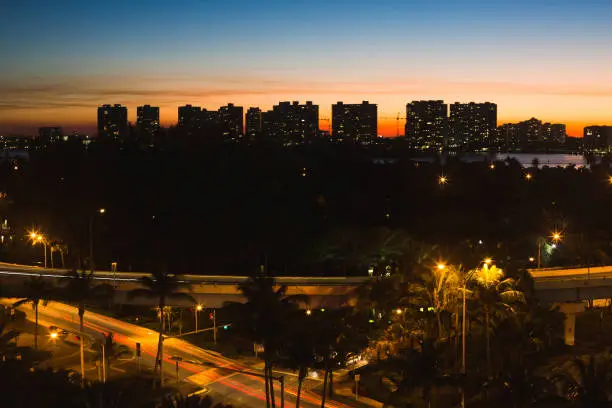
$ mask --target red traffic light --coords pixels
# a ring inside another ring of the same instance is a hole
[[[210,313],[209,315],[209,319],[212,320],[214,319],[213,313]]]

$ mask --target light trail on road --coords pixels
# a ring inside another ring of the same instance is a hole
[[[179,356],[187,361],[179,362],[179,375],[181,379],[187,379],[195,385],[202,386],[207,385],[214,399],[234,406],[261,408],[265,403],[264,380],[246,373],[238,373],[234,376],[228,376],[228,371],[223,368],[244,371],[255,371],[236,361],[198,347],[181,339],[167,337],[164,342],[164,372],[167,379],[175,378],[176,361],[171,360],[171,356]],[[85,332],[99,340],[103,339],[102,334],[113,333],[116,342],[134,349],[137,342],[141,343],[142,361],[144,366],[153,367],[157,351],[158,332],[92,312],[86,311],[84,321]],[[57,302],[50,302],[47,306],[39,306],[39,321],[67,329],[74,334],[79,332],[78,308]],[[320,395],[307,391],[302,391],[301,395],[302,407],[311,408],[320,406]],[[297,388],[286,384],[285,389],[286,396],[285,401],[287,405],[295,403]],[[342,408],[348,406],[334,401],[328,401],[325,406],[331,408]],[[32,308],[22,307],[29,320],[33,319]],[[275,384],[276,405],[280,407],[279,386]],[[188,361],[212,364],[217,368],[205,367]]]

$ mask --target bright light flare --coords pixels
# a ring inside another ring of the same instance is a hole
[[[483,262],[488,265],[490,265],[492,263],[492,259],[490,258],[485,258]]]
[[[533,177],[531,173],[527,173],[525,176],[525,179],[528,181],[532,180]]]
[[[58,335],[58,333],[54,331],[55,332],[51,332],[50,335],[51,339],[57,339]]]
[[[310,316],[312,313],[313,312],[309,309],[306,310],[306,315]]]
[[[562,234],[560,232],[556,231],[551,234],[552,241],[557,242],[561,240],[562,238]]]
[[[440,270],[444,270],[446,267],[447,266],[443,263],[438,263],[437,265],[437,269]]]
[[[202,305],[197,305],[196,308],[197,311],[202,311],[203,309]]]
[[[448,182],[448,178],[446,176],[442,175],[438,177],[438,183],[441,185],[446,185]]]

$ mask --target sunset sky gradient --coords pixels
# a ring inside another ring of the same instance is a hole
[[[404,116],[406,102],[417,99],[444,99],[448,104],[457,101],[490,101],[498,104],[499,123],[524,120],[534,116],[545,121],[567,123],[570,135],[581,135],[583,125],[612,123],[612,4],[609,0],[501,1],[420,1],[398,0],[363,1],[321,0],[299,1],[133,0],[94,2],[85,0],[55,1],[22,0],[3,3],[0,18],[0,132],[34,132],[38,126],[59,125],[66,129],[94,130],[97,106],[103,103],[120,103],[128,106],[130,121],[135,122],[136,106],[147,103],[160,106],[162,124],[176,123],[178,106],[189,102],[212,110],[229,102],[268,109],[281,100],[311,100],[320,105],[321,118],[329,118],[332,102],[358,103],[365,100],[379,104],[379,134],[395,136],[397,112]]]

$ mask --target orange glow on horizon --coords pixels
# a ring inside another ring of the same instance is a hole
[[[37,110],[37,115],[33,117],[31,109],[7,109],[0,113],[0,134],[20,133],[37,134],[38,127],[45,126],[61,126],[68,133],[74,130],[95,136],[97,103],[87,107],[72,107],[41,108]],[[508,117],[501,117],[498,121],[498,126],[507,123],[515,123],[526,120],[534,116],[543,122],[560,123],[566,123],[568,136],[583,137],[583,127],[593,125],[612,125],[611,121],[591,119],[568,121],[546,115],[539,115],[535,112],[529,117],[514,116]],[[394,113],[381,109],[379,104],[378,121],[378,134],[387,137],[395,137],[398,133],[397,108]],[[159,104],[161,125],[165,127],[177,125],[177,107],[183,104]],[[319,128],[327,132],[332,124],[328,119],[331,115],[331,106],[319,102],[320,110],[320,118]],[[130,123],[135,124],[136,106],[147,102],[139,101],[132,104],[127,104]],[[214,105],[192,101],[185,103],[190,103],[210,109],[216,109],[227,102]],[[404,137],[405,119],[399,118],[399,135]],[[251,106],[257,106],[257,103],[236,103],[236,105],[243,106],[245,111]],[[272,106],[258,105],[264,110],[270,109]],[[344,98],[349,104],[355,101]],[[313,103],[318,103],[314,97]],[[373,99],[370,103],[377,103]],[[405,112],[399,114],[404,117]],[[405,106],[399,108],[405,110]],[[500,105],[498,109],[503,109]]]

